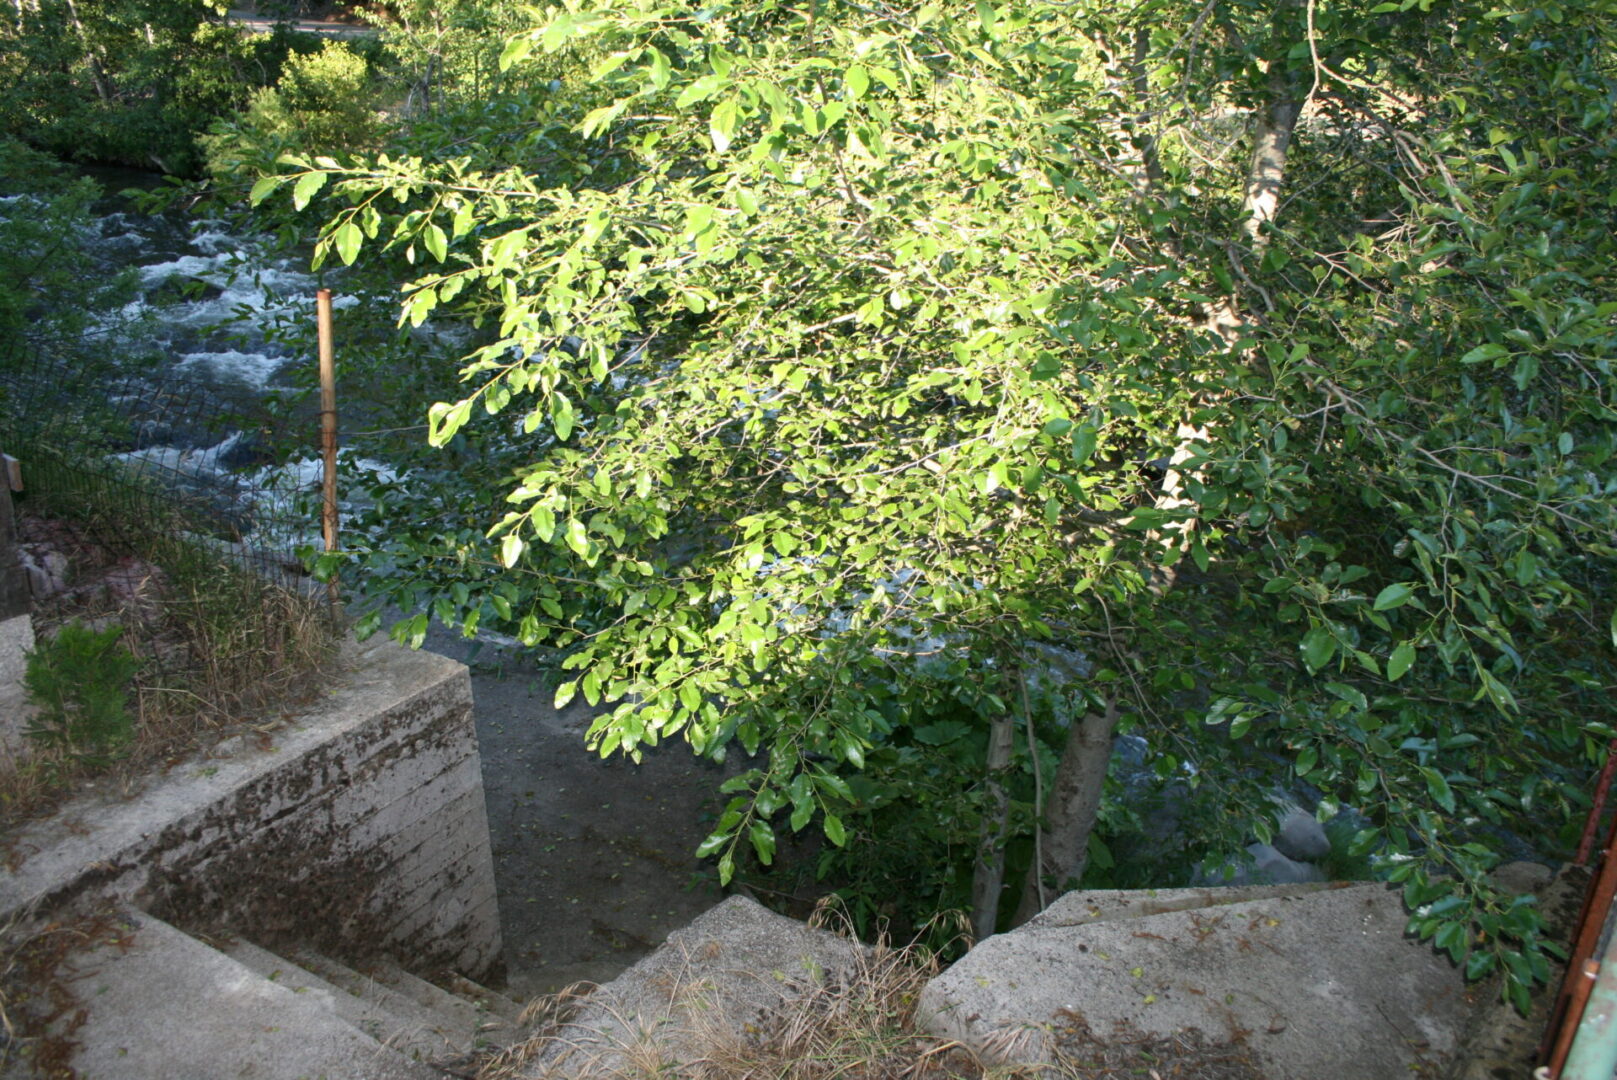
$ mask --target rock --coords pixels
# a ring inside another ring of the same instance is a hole
[[[1290,859],[1272,846],[1253,843],[1246,848],[1253,861],[1248,865],[1236,865],[1232,874],[1225,876],[1224,867],[1217,865],[1199,867],[1194,877],[1194,884],[1216,886],[1245,886],[1269,884],[1294,884],[1326,881],[1326,875],[1315,865]]]
[[[65,590],[68,564],[66,555],[43,544],[20,544],[17,548],[21,564],[28,581],[30,593],[36,602],[52,597]]]
[[[1025,925],[1032,927],[1074,926],[1096,922],[1111,922],[1187,910],[1210,908],[1271,898],[1294,897],[1331,886],[1324,883],[1307,884],[1155,889],[1077,890],[1063,895]]]
[[[1273,844],[1274,849],[1289,859],[1304,862],[1318,862],[1331,854],[1331,845],[1323,826],[1311,815],[1293,807],[1282,816]]]
[[[848,981],[870,950],[858,943],[771,912],[746,897],[732,896],[672,935],[658,949],[585,999],[582,1006],[515,1075],[525,1080],[572,1080],[578,1076],[672,1075],[677,1065],[702,1058],[716,1047],[741,1046],[766,1032],[783,1010],[824,988]]]
[[[1240,1045],[1269,1080],[1378,1080],[1441,1067],[1454,1051],[1470,1009],[1462,973],[1427,944],[1405,938],[1406,913],[1399,893],[1379,884],[1342,886],[1221,906],[1067,925],[1033,924],[987,939],[927,986],[920,999],[920,1020],[934,1035],[960,1041],[994,1062],[1051,1065],[1081,1039],[1181,1038],[1219,1045]]]
[[[1500,865],[1487,876],[1501,890],[1512,895],[1537,894],[1548,887],[1557,876],[1551,868],[1541,863],[1525,861],[1517,861]]]

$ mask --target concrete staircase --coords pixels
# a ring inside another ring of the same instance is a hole
[[[516,1040],[518,1006],[501,995],[461,979],[453,994],[386,961],[367,962],[360,971],[305,949],[284,949],[275,954],[244,939],[206,943],[148,915],[130,911],[118,917],[104,939],[77,953],[53,982],[70,993],[77,1007],[62,1012],[52,1037],[34,1047],[36,1059],[67,1052],[80,1080],[435,1080],[468,1073],[454,1068],[476,1050]],[[7,1075],[27,1076],[26,1068]]]

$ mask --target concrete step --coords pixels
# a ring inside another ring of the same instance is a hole
[[[481,1010],[498,1016],[512,1024],[516,1023],[523,1009],[519,1003],[458,973],[450,973],[447,977],[447,983],[452,993],[472,1003]]]
[[[433,1029],[444,1025],[440,1017],[427,1015],[410,1003],[402,1009],[390,1007],[395,1003],[356,995],[349,989],[310,970],[308,965],[292,961],[242,939],[225,948],[228,955],[264,978],[323,1005],[341,1019],[382,1044],[393,1048],[412,1060],[427,1061],[455,1053],[459,1049],[450,1038]]]
[[[464,979],[456,979],[466,984],[464,988],[458,985],[453,993],[409,972],[390,959],[378,958],[357,966],[359,971],[391,989],[438,1011],[459,1017],[466,1026],[497,1040],[507,1034],[515,1032],[520,1006],[504,996]]]
[[[442,1080],[442,1074],[391,1049],[342,1020],[318,993],[304,992],[262,976],[235,959],[150,916],[132,911],[119,914],[115,931],[92,940],[58,969],[55,982],[77,1000],[63,1018],[82,1015],[83,1023],[57,1036],[72,1043],[70,1067],[80,1080],[205,1080],[250,1076],[262,1080]]]
[[[294,963],[339,991],[390,1019],[394,1027],[383,1041],[391,1045],[406,1045],[424,1059],[432,1060],[461,1055],[474,1048],[478,1042],[479,1024],[474,1012],[470,1017],[462,1010],[426,1004],[378,979],[306,948],[296,947],[284,950]]]

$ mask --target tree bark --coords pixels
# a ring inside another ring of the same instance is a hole
[[[1088,714],[1074,726],[1060,760],[1038,829],[1042,864],[1030,868],[1013,922],[1017,926],[1042,910],[1044,896],[1052,899],[1077,886],[1087,865],[1089,839],[1095,823],[1112,753],[1112,743],[1118,719],[1116,698],[1109,699],[1102,715]],[[1041,895],[1041,879],[1053,886]]]
[[[991,720],[986,767],[987,804],[982,821],[972,883],[972,927],[976,940],[981,941],[994,933],[997,925],[999,900],[1004,878],[1005,843],[1009,812],[1009,796],[1005,782],[1011,759],[1015,732],[1015,716],[1006,714]]]
[[[1269,242],[1264,226],[1275,220],[1278,211],[1280,191],[1283,183],[1289,146],[1303,103],[1296,95],[1296,89],[1285,73],[1283,60],[1271,60],[1269,79],[1270,100],[1268,109],[1259,114],[1254,132],[1253,155],[1249,166],[1243,201],[1246,217],[1243,227],[1252,251],[1261,253]]]

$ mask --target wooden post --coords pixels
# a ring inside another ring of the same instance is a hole
[[[339,522],[337,495],[337,421],[335,389],[331,291],[321,288],[317,293],[317,321],[320,383],[321,389],[321,427],[323,462],[323,501],[322,526],[325,552],[330,553],[337,551]],[[328,597],[334,622],[339,621],[341,616],[338,579],[334,575],[328,582]]]

